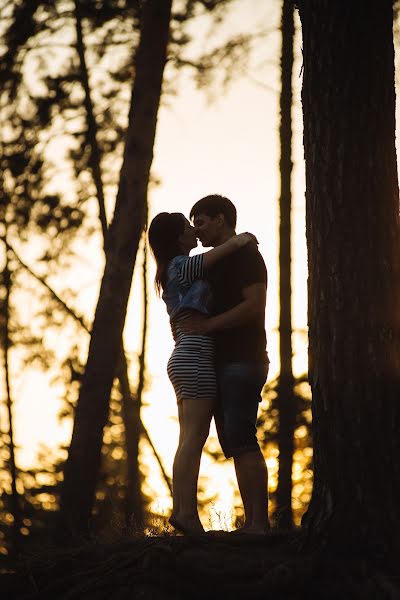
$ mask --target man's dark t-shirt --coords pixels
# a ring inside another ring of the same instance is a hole
[[[213,295],[213,314],[217,315],[233,308],[244,300],[242,293],[243,289],[255,283],[262,283],[267,287],[267,272],[263,258],[254,244],[247,245],[217,262],[210,270],[207,277],[211,284]],[[266,347],[266,337],[264,320],[257,319],[248,322],[240,326],[219,331],[214,334],[216,350],[216,363],[247,362],[264,364],[267,360]]]

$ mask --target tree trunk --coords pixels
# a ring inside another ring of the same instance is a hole
[[[12,546],[10,555],[16,557],[19,555],[21,542],[21,513],[20,500],[17,488],[17,478],[18,476],[15,457],[15,449],[13,425],[13,404],[11,392],[9,362],[9,353],[11,344],[10,335],[10,298],[12,281],[9,266],[9,251],[5,243],[5,264],[2,276],[4,290],[2,322],[2,338],[5,391],[6,391],[6,402],[8,418],[9,454],[9,467],[11,479],[11,492],[9,508],[13,518],[12,535]]]
[[[101,152],[97,140],[97,125],[94,112],[85,53],[85,46],[83,37],[81,9],[81,0],[75,0],[76,46],[77,53],[79,58],[80,68],[80,77],[84,93],[84,102],[86,121],[87,126],[86,137],[90,147],[90,157],[89,164],[96,190],[99,208],[99,217],[102,229],[104,245],[105,249],[107,236],[107,220],[105,208],[105,203],[104,192],[101,169]]]
[[[312,543],[337,548],[345,543],[347,550],[375,556],[390,555],[399,545],[398,499],[400,494],[400,402],[400,261],[399,202],[395,142],[394,54],[392,28],[392,4],[391,0],[373,1],[331,2],[327,0],[307,0],[299,3],[303,34],[304,74],[302,97],[304,117],[304,142],[306,165],[306,219],[309,273],[309,369],[312,392],[315,479],[312,500],[304,524]]]
[[[139,374],[137,390],[135,398],[126,406],[126,394],[124,394],[123,407],[124,422],[129,426],[125,428],[128,472],[132,475],[127,480],[126,506],[125,511],[126,523],[136,529],[143,528],[145,519],[144,520],[143,499],[141,489],[141,482],[142,478],[140,470],[139,457],[139,445],[142,432],[140,413],[142,404],[142,397],[145,379],[145,365],[148,317],[147,278],[147,247],[146,240],[143,241],[143,263],[142,267],[143,297],[143,321],[141,351],[139,357]],[[138,485],[129,485],[134,479]]]
[[[292,79],[294,24],[292,0],[283,0],[281,29],[282,37],[281,65],[280,126],[280,143],[281,151],[280,164],[281,194],[279,202],[280,212],[280,247],[279,262],[280,284],[280,315],[279,328],[280,350],[280,363],[281,367],[277,391],[277,400],[279,415],[279,430],[278,434],[279,456],[276,520],[279,527],[287,529],[292,527],[293,521],[291,497],[292,491],[292,470],[294,443],[293,438],[296,410],[295,397],[293,389],[294,382],[292,368],[292,354],[291,281],[291,184],[292,162],[291,157],[292,135],[292,121],[291,117],[292,101]]]
[[[125,445],[127,458],[126,487],[126,520],[128,525],[131,521],[132,515],[134,515],[136,529],[144,526],[143,498],[141,487],[141,477],[139,467],[139,443],[142,430],[140,416],[140,406],[131,392],[125,349],[122,341],[119,361],[117,371],[122,399],[122,413],[125,432]],[[81,80],[84,91],[84,100],[87,128],[87,140],[89,144],[91,154],[89,164],[96,189],[99,208],[99,216],[103,237],[104,252],[106,252],[108,229],[105,206],[104,189],[101,170],[101,153],[97,139],[97,125],[94,112],[86,60],[85,46],[82,29],[81,0],[75,0],[75,16],[77,40],[76,47],[80,63]],[[144,314],[147,319],[147,306]],[[143,327],[148,327],[146,322]]]
[[[100,465],[103,430],[108,418],[110,392],[120,352],[126,310],[136,255],[145,220],[148,182],[153,153],[153,148],[169,32],[171,0],[160,3],[156,0],[147,0],[143,6],[141,38],[136,56],[136,69],[124,156],[113,221],[110,227],[107,242],[106,263],[93,325],[87,363],[75,414],[74,426],[68,458],[65,467],[60,510],[61,524],[66,534],[87,534]]]

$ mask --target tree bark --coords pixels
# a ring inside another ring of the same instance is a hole
[[[280,306],[279,329],[280,351],[280,373],[277,391],[277,402],[279,414],[279,429],[278,433],[279,459],[276,518],[277,523],[280,528],[288,529],[292,527],[293,521],[291,496],[292,492],[292,471],[294,444],[293,437],[296,412],[292,366],[292,356],[291,271],[291,185],[292,163],[291,155],[292,143],[292,72],[293,64],[294,10],[292,0],[283,0],[281,28],[282,39],[281,62],[280,131],[280,146],[281,150],[280,165],[281,193],[279,202],[280,218],[279,241],[280,245],[279,264],[279,290]]]
[[[106,254],[106,263],[93,325],[87,363],[75,414],[74,427],[67,461],[65,466],[60,509],[61,524],[66,534],[87,534],[89,522],[100,465],[103,430],[108,418],[110,392],[118,360],[127,305],[136,255],[145,222],[148,181],[152,159],[157,117],[169,32],[171,1],[146,0],[143,7],[141,36],[136,56],[136,69],[123,162],[113,221],[109,229]]]
[[[304,144],[306,164],[306,221],[309,275],[308,285],[309,367],[312,395],[315,479],[312,501],[303,523],[312,543],[337,548],[345,544],[348,551],[387,557],[399,546],[398,500],[400,489],[400,402],[400,265],[399,198],[395,143],[394,54],[392,28],[392,1],[373,1],[331,2],[327,0],[307,0],[299,3],[303,34],[304,74],[302,95],[304,119]]]

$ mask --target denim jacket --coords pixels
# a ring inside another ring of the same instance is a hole
[[[162,296],[167,308],[167,311],[171,320],[175,317],[178,312],[184,309],[193,309],[205,314],[209,314],[211,301],[211,289],[209,283],[203,279],[203,256],[202,254],[191,257],[183,255],[174,257],[168,264],[166,282]]]

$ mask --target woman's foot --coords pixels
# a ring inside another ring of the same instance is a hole
[[[199,520],[195,518],[190,518],[176,517],[175,515],[171,515],[169,519],[169,523],[178,531],[184,534],[200,534],[205,532],[204,528]]]

